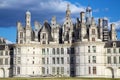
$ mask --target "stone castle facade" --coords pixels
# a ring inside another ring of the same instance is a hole
[[[24,27],[19,21],[17,24],[17,33],[16,44],[2,44],[1,42],[0,49],[0,77],[56,77],[54,76],[61,77],[68,77],[72,76],[79,77],[101,77],[116,78],[120,78],[120,43],[117,39],[115,28],[115,24],[111,24],[109,30],[108,27],[108,20],[104,18],[100,18],[97,24],[95,21],[93,16],[92,15],[92,11],[91,7],[87,7],[85,12],[80,12],[80,18],[76,18],[76,23],[73,24],[72,20],[71,19],[71,10],[69,9],[69,5],[67,5],[65,20],[62,26],[57,23],[56,18],[57,17],[52,17],[51,23],[48,23],[46,20],[42,26],[39,22],[35,21],[34,25],[34,29],[32,29],[31,22],[31,12],[27,11],[25,16],[26,21],[26,25]]]

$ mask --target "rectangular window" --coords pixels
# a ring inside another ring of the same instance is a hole
[[[113,53],[116,53],[116,49],[113,49]]]
[[[43,33],[43,34],[42,38],[45,39],[46,39],[46,33]]]
[[[92,35],[95,35],[95,29],[92,29]]]
[[[111,53],[111,49],[107,49],[107,53]]]
[[[67,62],[69,65],[70,62],[70,58],[68,56],[67,58]]]
[[[52,67],[52,74],[55,74],[55,67]]]
[[[71,48],[71,54],[74,54],[74,48]]]
[[[64,59],[65,58],[61,57],[61,64],[64,64]]]
[[[96,67],[93,67],[93,74],[96,74]]]
[[[18,48],[18,54],[21,53],[21,48]]]
[[[107,63],[110,64],[111,62],[111,57],[109,55],[107,58]]]
[[[96,54],[96,46],[92,46],[94,54],[95,52]]]
[[[42,54],[45,55],[45,49],[43,47],[42,52]]]
[[[92,56],[93,60],[93,63],[96,63],[96,56]]]
[[[67,54],[71,53],[70,52],[69,48],[67,48]]]
[[[53,47],[52,52],[55,56],[55,48],[54,49]]]
[[[59,74],[59,67],[57,67],[57,74]]]
[[[90,53],[90,46],[88,46],[88,53]]]
[[[19,65],[21,62],[21,57],[17,57],[17,61]]]
[[[47,64],[49,64],[49,58],[47,58]]]
[[[47,54],[49,54],[49,48],[47,48]]]
[[[20,74],[20,67],[17,67],[17,74]]]
[[[96,38],[92,37],[92,41],[95,41],[95,39]]]
[[[20,32],[20,38],[23,38],[23,32]]]
[[[120,55],[119,57],[119,65],[120,63]]]
[[[57,64],[61,63],[59,61],[59,57],[57,57]]]
[[[42,74],[45,74],[45,67],[42,67]]]
[[[0,65],[3,65],[3,59],[0,59]]]
[[[4,55],[3,54],[3,51],[0,51],[0,56]]]
[[[91,67],[88,67],[89,71],[88,69],[90,75],[91,73]]]
[[[5,61],[5,65],[8,65],[8,58],[6,58]]]
[[[61,67],[61,74],[64,74],[64,67]]]
[[[5,55],[8,55],[8,51],[5,51]]]
[[[42,64],[45,64],[45,58],[42,58]]]
[[[59,54],[59,48],[57,48],[57,54]]]
[[[61,54],[64,54],[64,50],[65,49],[61,48]]]
[[[88,58],[88,63],[90,63],[90,55]]]
[[[118,63],[117,62],[116,57],[114,57],[114,64]]]
[[[55,64],[55,58],[52,58],[52,63]]]
[[[74,57],[71,57],[70,62],[72,64],[74,64]]]

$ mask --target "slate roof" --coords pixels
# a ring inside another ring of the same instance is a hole
[[[116,47],[120,47],[120,41],[109,41],[105,43],[105,48],[109,48],[113,47],[113,43],[115,42],[116,43]]]

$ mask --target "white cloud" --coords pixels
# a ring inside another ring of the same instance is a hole
[[[14,42],[8,40],[4,40],[6,41],[6,44],[13,44]]]
[[[73,13],[77,13],[81,11],[84,11],[85,9],[85,7],[77,4],[76,2],[77,5],[76,5],[64,0],[28,0],[30,1],[26,0],[21,1],[15,0],[8,0],[10,1],[6,0],[2,0],[4,1],[0,1],[0,8],[24,8],[22,7],[27,8],[29,8],[33,10],[39,10],[37,11],[42,10],[48,10],[60,12],[64,12],[66,9],[67,4],[70,4],[71,12]]]

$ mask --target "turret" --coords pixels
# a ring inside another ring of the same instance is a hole
[[[91,25],[92,13],[92,9],[89,5],[86,9],[86,23],[87,25]]]
[[[31,14],[28,10],[26,13],[26,27],[31,27]]]

